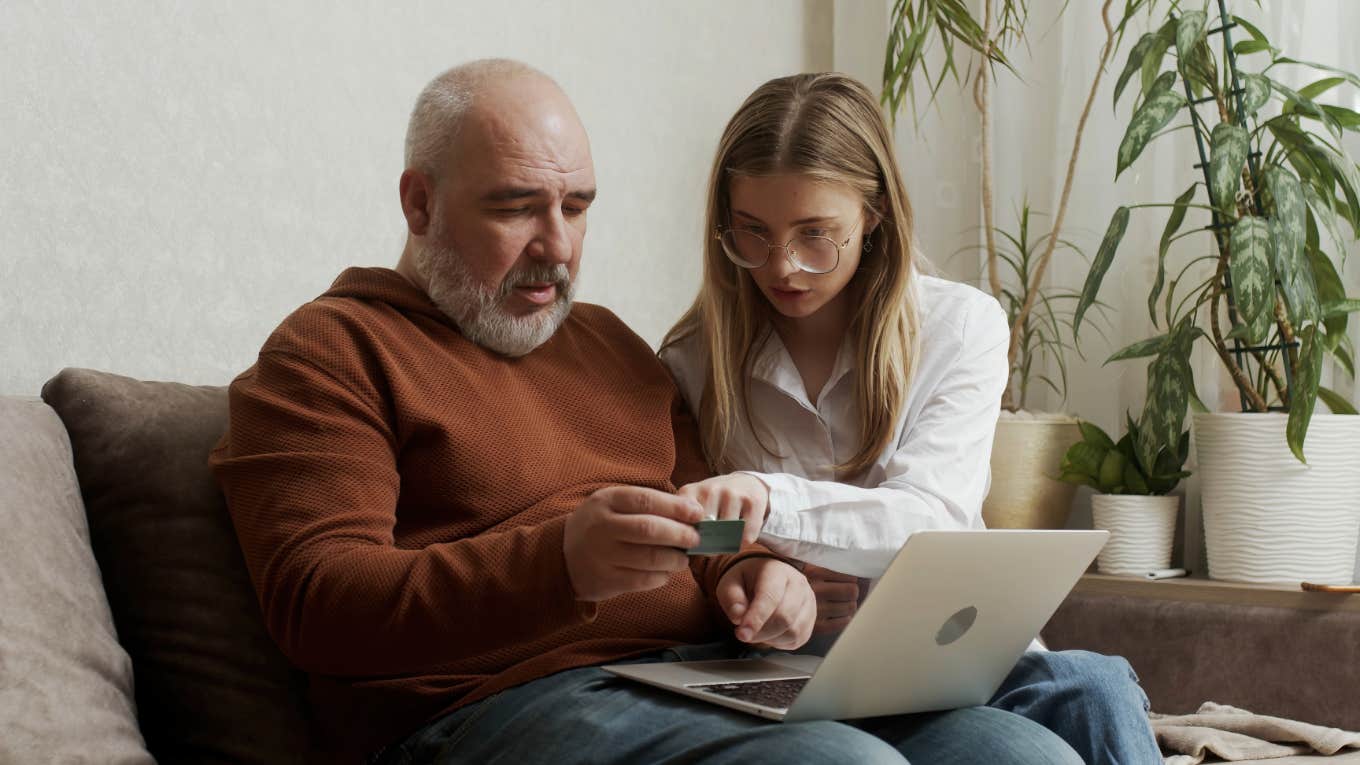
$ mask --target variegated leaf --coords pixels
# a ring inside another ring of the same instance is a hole
[[[1244,91],[1242,109],[1246,115],[1254,115],[1269,99],[1271,90],[1269,80],[1264,76],[1252,73],[1243,75],[1242,82]]]
[[[1147,400],[1139,426],[1139,451],[1144,465],[1154,465],[1156,455],[1161,448],[1175,449],[1180,439],[1192,385],[1191,369],[1187,358],[1181,355],[1180,349],[1173,345],[1155,359],[1149,366],[1147,374]]]
[[[1290,406],[1286,429],[1288,445],[1298,461],[1306,463],[1303,448],[1318,394],[1321,368],[1325,350],[1313,326],[1304,330],[1298,356],[1298,363],[1293,376],[1293,385],[1290,392]]]
[[[1104,363],[1107,364],[1116,361],[1138,358],[1154,355],[1163,351],[1169,345],[1169,335],[1165,334],[1130,344],[1109,357]]]
[[[1184,97],[1169,89],[1152,92],[1136,111],[1122,140],[1117,153],[1117,176],[1139,156],[1151,138],[1169,122],[1185,103]]]
[[[1151,33],[1144,33],[1132,48],[1124,68],[1117,81],[1112,102],[1112,106],[1116,105],[1127,83],[1134,73],[1139,71],[1143,60],[1155,39],[1155,35]]]
[[[1171,241],[1183,222],[1189,202],[1193,197],[1197,184],[1192,184],[1183,194],[1178,197],[1169,216],[1160,241],[1157,273],[1148,298],[1148,309],[1153,325],[1157,325],[1155,310],[1157,301],[1163,287],[1166,273],[1165,260]]]
[[[1140,66],[1141,86],[1143,94],[1147,95],[1151,90],[1152,85],[1161,70],[1162,61],[1168,48],[1175,43],[1177,19],[1171,17],[1158,29],[1143,58]]]
[[[1251,216],[1240,219],[1231,231],[1229,267],[1232,280],[1232,292],[1236,309],[1241,320],[1250,329],[1249,342],[1260,343],[1268,329],[1274,300],[1274,283],[1272,275],[1272,239],[1265,220]]]
[[[1094,302],[1102,281],[1111,264],[1116,251],[1127,227],[1130,213],[1128,208],[1121,206],[1115,211],[1090,270],[1077,306],[1075,310],[1072,323],[1074,340],[1077,338],[1082,319],[1085,313]]]
[[[1183,14],[1178,21],[1176,29],[1176,43],[1178,56],[1183,66],[1188,62],[1195,46],[1203,39],[1207,15],[1204,11],[1191,11]]]
[[[1346,299],[1344,288],[1337,270],[1325,253],[1309,248],[1307,255],[1314,281],[1316,293],[1320,305],[1334,304]],[[1323,324],[1326,330],[1325,341],[1329,349],[1334,349],[1336,345],[1346,333],[1348,321],[1348,314],[1341,313],[1323,318]]]
[[[1211,197],[1215,205],[1229,215],[1234,215],[1235,197],[1240,184],[1241,171],[1246,160],[1249,146],[1249,141],[1246,129],[1236,124],[1221,122],[1212,129],[1210,144],[1210,169]]]
[[[1304,257],[1307,205],[1302,188],[1297,178],[1283,167],[1273,166],[1264,171],[1265,188],[1273,205],[1273,214],[1270,227],[1275,239],[1274,256],[1275,273],[1283,288],[1290,320],[1299,329],[1304,321],[1318,319],[1316,294],[1311,294],[1311,282],[1300,277],[1309,268]]]

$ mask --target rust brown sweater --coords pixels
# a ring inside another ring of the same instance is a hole
[[[350,744],[375,749],[450,709],[554,672],[729,634],[707,596],[733,558],[699,558],[662,588],[589,604],[576,601],[565,568],[561,542],[567,513],[598,488],[624,483],[667,491],[705,475],[695,430],[667,373],[646,344],[603,307],[579,304],[549,342],[518,360],[491,354],[465,339],[423,293],[389,269],[348,269],[324,295],[289,316],[262,347],[257,363],[231,384],[229,430],[211,456],[271,633],[291,661],[309,674],[313,706],[324,730],[359,734]]]

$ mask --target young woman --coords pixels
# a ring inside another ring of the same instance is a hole
[[[860,578],[878,578],[910,534],[926,528],[982,528],[981,505],[988,489],[991,444],[1007,371],[1008,324],[998,302],[976,289],[927,275],[914,250],[911,209],[882,113],[866,87],[840,74],[809,74],[775,79],[756,89],[727,124],[710,177],[702,287],[692,307],[669,333],[660,351],[699,422],[707,455],[720,476],[680,488],[718,518],[745,518],[747,538],[803,563],[818,597],[817,633],[837,633],[848,622],[862,593]],[[1123,660],[1082,652],[1030,652],[991,702],[1039,721],[1066,738],[1087,762],[1154,762],[1159,755],[1145,716],[1145,698]]]

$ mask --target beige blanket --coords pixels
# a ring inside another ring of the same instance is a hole
[[[1360,734],[1286,719],[1257,714],[1229,706],[1206,702],[1194,714],[1174,716],[1153,714],[1151,722],[1159,744],[1166,755],[1165,765],[1197,765],[1209,758],[1208,762],[1262,762],[1278,765],[1316,761],[1315,757],[1303,755],[1339,755],[1329,760],[1329,764],[1360,763],[1360,751],[1344,751],[1348,749],[1360,749]]]

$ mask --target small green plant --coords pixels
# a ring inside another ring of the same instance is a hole
[[[1182,480],[1191,474],[1182,468],[1188,455],[1189,432],[1183,432],[1174,451],[1161,447],[1150,470],[1144,462],[1137,447],[1139,436],[1138,425],[1128,416],[1128,432],[1116,443],[1097,425],[1084,421],[1078,422],[1083,439],[1069,448],[1062,462],[1060,480],[1069,483],[1088,486],[1103,494],[1150,495],[1166,495]]]

